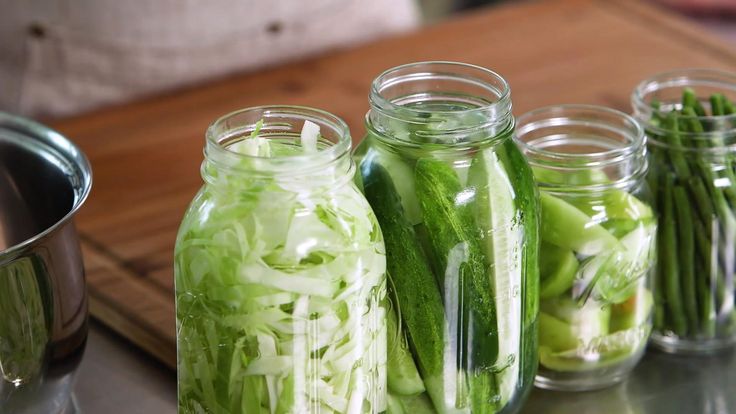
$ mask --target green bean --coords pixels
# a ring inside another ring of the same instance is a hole
[[[704,223],[710,223],[714,214],[714,210],[707,191],[701,177],[697,176],[694,176],[687,180],[692,194],[695,200],[695,203],[699,214]]]
[[[720,94],[722,98],[723,102],[723,106],[724,110],[723,115],[731,115],[735,113],[736,113],[736,106],[728,99],[724,96],[724,95]]]
[[[683,312],[682,298],[680,297],[681,287],[679,277],[678,261],[676,256],[678,251],[676,224],[673,202],[673,178],[668,175],[664,184],[664,198],[663,203],[664,207],[663,218],[663,247],[661,251],[663,254],[665,277],[666,301],[672,320],[672,329],[679,336],[685,336],[687,332],[687,322]]]
[[[698,116],[702,117],[706,115],[706,113],[702,105],[691,88],[684,88],[683,93],[683,106],[692,108],[697,115]]]
[[[720,116],[724,115],[725,108],[724,107],[724,99],[725,97],[721,94],[715,94],[710,97],[711,111],[713,116]]]
[[[679,179],[686,179],[691,176],[691,171],[687,162],[684,157],[682,150],[683,147],[680,135],[679,124],[677,113],[672,112],[667,115],[665,122],[666,129],[668,130],[666,138],[669,142],[670,146],[675,147],[667,152],[672,163],[675,172]]]
[[[708,161],[701,156],[695,155],[694,161],[705,181],[718,206],[722,197],[725,204],[727,197],[729,204],[736,207],[736,189],[733,185],[722,188],[715,186],[716,179],[713,172],[713,161]],[[682,109],[686,124],[685,130],[695,135],[699,134],[703,134],[705,130],[701,123],[696,118],[696,112],[690,107],[686,107]],[[712,143],[706,139],[697,139],[695,143],[698,148],[707,148],[713,145],[719,147],[724,145],[723,140],[714,138]],[[731,182],[736,182],[729,164],[725,163],[723,171],[726,177]],[[727,205],[722,205],[719,207],[725,207],[730,214],[732,209]]]
[[[657,265],[655,268],[654,305],[655,303],[654,318],[654,328],[661,332],[665,330],[666,318],[665,301],[666,303],[664,280],[666,276],[666,273],[663,266]],[[665,254],[664,251],[665,244],[663,238],[663,232],[658,230],[656,244],[658,258],[663,258]],[[661,195],[661,191],[655,193],[655,200],[659,200]]]
[[[686,190],[681,186],[675,186],[673,192],[677,222],[677,229],[679,248],[677,252],[679,261],[679,268],[682,287],[682,294],[688,325],[689,332],[697,332],[698,328],[698,306],[696,297],[697,293],[696,288],[694,261],[695,249],[693,237],[693,227],[691,211]]]
[[[716,273],[715,285],[716,289],[716,306],[721,307],[717,302],[729,294],[733,294],[733,285],[726,286],[731,279],[727,281],[723,278],[734,273],[732,257],[736,238],[736,217],[731,206],[736,206],[736,190],[733,186],[721,187],[716,186],[716,179],[713,173],[712,161],[708,162],[698,155],[695,159],[710,194],[723,234],[719,239],[717,244],[720,250],[720,257],[724,271]],[[692,132],[700,134],[704,132],[702,125],[694,118],[695,112],[691,107],[684,107],[683,112],[688,118],[688,129]],[[724,175],[731,183],[736,182],[734,178],[730,163],[724,161]],[[701,141],[698,146],[705,147],[709,145],[709,141]],[[723,143],[716,141],[714,145],[723,145]]]
[[[716,117],[736,114],[736,106],[722,94],[712,94],[707,101],[708,112],[692,89],[684,88],[682,95],[682,107],[665,113],[659,110],[659,103],[653,103],[652,123],[666,131],[658,138],[668,146],[664,148],[652,147],[651,158],[654,168],[662,168],[650,174],[649,180],[657,196],[656,208],[661,213],[658,240],[659,264],[656,283],[658,291],[654,326],[661,331],[673,331],[676,335],[696,338],[712,338],[725,334],[729,318],[736,320],[736,313],[731,308],[734,284],[736,241],[736,164],[731,155],[717,149],[727,146],[727,135],[719,132],[736,126],[736,122],[725,119],[703,119],[709,116]]]
[[[714,249],[713,245],[706,232],[705,227],[699,220],[694,220],[694,232],[696,241],[697,251],[699,258],[697,270],[697,285],[699,301],[700,306],[699,311],[701,331],[705,336],[712,337],[715,333],[715,304],[714,295],[710,288],[711,284],[715,286],[720,270],[718,260],[714,260],[713,256],[718,254],[718,249]]]
[[[712,338],[716,335],[716,313],[713,295],[707,287],[707,283],[705,279],[701,277],[700,283],[702,285],[703,292],[701,298],[701,310],[703,314],[702,321],[702,333],[705,337]]]

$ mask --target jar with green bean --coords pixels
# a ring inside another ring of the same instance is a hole
[[[638,84],[632,96],[632,103],[636,117],[644,127],[649,138],[650,166],[649,181],[656,195],[655,207],[660,216],[659,251],[655,321],[653,343],[668,352],[706,353],[731,347],[736,341],[736,312],[734,308],[734,274],[736,270],[736,130],[736,74],[712,70],[681,70],[656,75]]]

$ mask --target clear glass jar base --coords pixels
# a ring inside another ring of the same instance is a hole
[[[627,373],[622,373],[614,375],[605,376],[597,375],[589,375],[581,376],[579,372],[567,374],[561,373],[556,373],[550,377],[539,374],[535,377],[534,385],[539,388],[548,390],[561,391],[569,391],[573,392],[580,391],[591,391],[598,390],[610,387],[619,383],[626,378]]]
[[[653,331],[650,342],[651,346],[663,352],[673,354],[696,355],[707,355],[727,351],[736,347],[736,336],[728,338],[708,339],[686,339],[654,332]]]
[[[59,414],[82,414],[82,412],[79,408],[74,394],[72,394],[68,404]]]
[[[558,371],[546,369],[541,363],[534,382],[536,387],[549,390],[562,391],[592,391],[607,388],[617,384],[623,381],[633,369],[643,356],[645,348],[643,346],[638,350],[627,358],[616,363],[601,367],[578,371]]]

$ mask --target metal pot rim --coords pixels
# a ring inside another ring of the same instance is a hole
[[[29,238],[4,250],[0,250],[0,262],[4,262],[8,258],[14,257],[61,227],[72,219],[89,195],[92,184],[92,173],[89,161],[79,147],[63,135],[48,127],[34,121],[0,111],[0,133],[4,130],[9,130],[13,132],[35,140],[50,154],[56,156],[59,161],[71,167],[74,173],[72,178],[78,180],[79,185],[74,186],[75,198],[74,204],[65,215],[49,227]]]

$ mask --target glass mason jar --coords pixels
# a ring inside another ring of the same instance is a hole
[[[736,74],[710,70],[682,70],[653,76],[638,85],[631,96],[635,115],[647,132],[650,157],[649,183],[656,194],[656,206],[661,222],[659,237],[660,242],[657,284],[659,292],[656,296],[655,327],[652,342],[659,348],[669,352],[706,353],[733,346],[736,341],[736,320],[734,278],[736,270],[736,132]]]
[[[650,195],[645,178],[647,167],[644,131],[629,115],[607,108],[583,105],[564,105],[541,108],[518,117],[516,140],[531,165],[540,190],[541,215],[539,349],[539,370],[535,382],[538,387],[565,390],[584,390],[602,388],[622,380],[640,359],[651,331],[653,300],[650,274],[655,264],[657,221],[650,203]]]
[[[374,80],[370,94],[371,107],[366,119],[367,135],[356,151],[364,192],[379,221],[386,243],[390,306],[388,321],[388,374],[389,406],[392,412],[410,412],[421,409],[430,412],[495,413],[516,411],[530,388],[536,367],[538,210],[532,174],[527,163],[511,139],[514,126],[509,86],[497,73],[476,66],[449,62],[424,62],[389,69]]]
[[[192,202],[181,224],[175,250],[175,276],[178,358],[178,396],[180,413],[276,413],[299,412],[377,413],[386,411],[386,382],[385,253],[380,228],[366,200],[353,183],[355,168],[350,157],[351,140],[346,124],[337,117],[315,109],[284,106],[268,106],[241,110],[220,118],[209,127],[201,172],[205,183]]]

